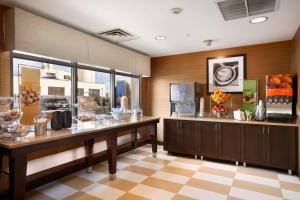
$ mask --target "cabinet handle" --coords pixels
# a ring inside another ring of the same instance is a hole
[[[270,130],[269,125],[267,131],[268,133],[269,136]]]
[[[219,131],[221,131],[221,127],[219,122]]]
[[[218,131],[218,124],[216,122],[215,126],[215,130]]]
[[[180,123],[180,128],[182,128],[182,122],[178,122]]]
[[[263,134],[265,134],[265,127],[263,125]]]

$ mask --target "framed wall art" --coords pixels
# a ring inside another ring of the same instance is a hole
[[[242,54],[240,55],[235,55],[219,58],[207,58],[207,89],[208,93],[214,92],[217,89],[223,89],[231,93],[243,93],[243,82],[246,77],[246,54]]]

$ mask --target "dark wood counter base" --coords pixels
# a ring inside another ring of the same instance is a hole
[[[283,170],[287,170],[290,175],[293,172],[298,172],[298,126],[271,125],[267,124],[263,125],[256,124],[230,123],[215,121],[204,121],[172,119],[164,119],[164,149],[171,153],[175,153],[195,156],[195,158],[200,157],[201,159],[206,158],[234,162],[237,164],[241,163],[245,166],[248,164],[270,168]]]

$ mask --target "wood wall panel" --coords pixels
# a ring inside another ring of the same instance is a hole
[[[4,28],[3,20],[4,22],[3,16],[4,18],[4,12],[10,8],[6,6],[0,4],[0,19],[1,17],[0,24],[0,96],[10,96],[11,94],[11,90],[10,81],[11,83],[10,74],[10,52],[6,51],[4,51]]]
[[[297,90],[298,97],[297,110],[297,114],[299,114],[300,112],[300,89],[299,85],[300,81],[300,25],[292,41],[292,53],[291,68],[292,72],[297,74],[298,80],[298,92]],[[299,133],[300,135],[300,130],[299,128],[298,139],[298,154],[300,157],[300,140]],[[299,167],[299,173],[300,171],[300,159],[298,159],[299,163],[298,165]]]
[[[218,57],[239,54],[247,54],[247,67],[246,71],[247,75],[247,79],[259,79],[259,99],[265,99],[265,75],[269,74],[284,73],[291,73],[291,41],[283,41],[281,42],[255,45],[224,49],[209,51],[184,54],[161,57],[151,58],[151,64],[150,93],[150,114],[154,116],[164,117],[169,116],[169,83],[174,82],[197,82],[201,84],[201,96],[205,96],[206,107],[206,112],[209,112],[209,97],[206,91],[206,57]],[[242,101],[242,94],[234,94],[233,97],[234,108],[240,108]],[[162,132],[162,123],[159,124],[158,135],[159,140],[162,141],[163,137]]]

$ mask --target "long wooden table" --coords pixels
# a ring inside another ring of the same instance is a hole
[[[157,123],[159,123],[159,118],[151,117],[143,117],[139,120],[131,120],[119,122],[112,122],[106,125],[98,125],[94,122],[88,122],[72,126],[71,129],[56,131],[48,131],[47,135],[39,136],[34,136],[34,134],[30,134],[24,138],[14,141],[10,141],[0,140],[0,166],[2,167],[3,154],[9,157],[9,198],[15,200],[21,200],[25,198],[26,187],[27,157],[29,153],[46,149],[56,146],[68,144],[80,141],[84,141],[86,152],[86,167],[90,169],[91,165],[90,158],[92,157],[95,138],[105,136],[107,145],[107,153],[110,178],[112,180],[116,179],[117,150],[117,133],[124,131],[130,131],[134,136],[134,145],[137,141],[137,128],[149,126],[151,131],[150,130],[153,156],[156,157],[157,147]]]

